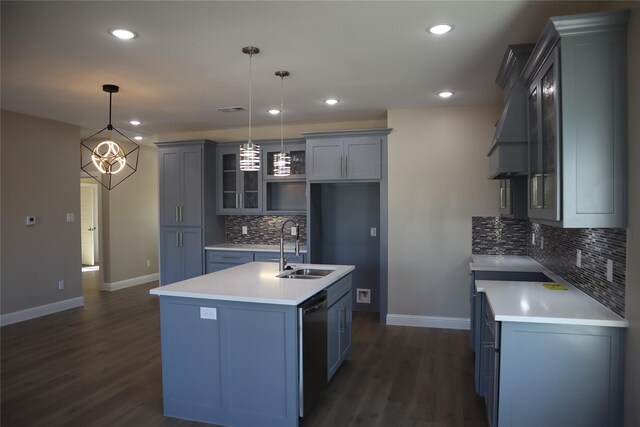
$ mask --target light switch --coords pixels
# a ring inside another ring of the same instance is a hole
[[[612,282],[613,282],[613,261],[609,259],[607,260],[606,271],[606,277],[607,281]]]
[[[542,235],[540,238],[540,249],[544,249],[544,238]]]
[[[216,320],[217,318],[217,309],[214,307],[200,307],[200,318],[203,319]]]
[[[581,251],[579,248],[576,253],[576,266],[579,268],[581,268]]]
[[[293,226],[295,227],[291,227],[291,236],[296,236],[297,234],[297,227]]]
[[[375,227],[371,227],[370,230],[370,237],[376,237],[377,235],[377,228]]]
[[[248,227],[246,226],[242,226],[242,233],[243,235],[247,235],[248,231]]]
[[[71,223],[75,222],[75,214],[73,213],[67,213],[66,216],[66,221],[67,223]]]

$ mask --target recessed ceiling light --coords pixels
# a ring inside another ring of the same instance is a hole
[[[131,120],[130,123],[132,125],[137,126],[141,124],[141,122],[137,120]]]
[[[141,136],[135,136],[134,139],[137,140],[141,140],[144,138]]]
[[[123,40],[127,40],[132,39],[138,36],[135,32],[126,29],[118,28],[110,30],[110,34],[111,34],[116,37]]]
[[[438,97],[439,96],[442,98],[448,98],[454,95],[454,92],[450,91],[442,91],[438,93]]]
[[[338,103],[340,101],[336,99],[327,99],[323,101],[325,102],[325,103],[329,105],[334,105]]]
[[[429,27],[428,30],[429,32],[435,35],[441,35],[449,32],[452,30],[452,26],[451,26],[447,24],[439,24]]]
[[[268,112],[269,114],[273,115],[277,115],[281,112],[280,111],[279,109],[269,109]]]

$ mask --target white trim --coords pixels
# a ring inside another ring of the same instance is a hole
[[[387,314],[386,321],[387,325],[421,327],[434,328],[453,329],[470,330],[470,318],[445,317],[429,316],[394,314]]]
[[[100,290],[105,291],[114,291],[146,283],[159,280],[159,273],[155,273],[149,275],[132,278],[117,282],[111,283],[105,283],[100,285]]]
[[[84,306],[84,297],[78,297],[39,306],[33,307],[18,311],[1,315],[0,316],[0,326],[3,326],[28,320],[66,310],[79,307]]]

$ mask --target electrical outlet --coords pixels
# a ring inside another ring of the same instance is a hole
[[[609,259],[607,260],[606,271],[606,277],[607,281],[612,282],[613,282],[613,261]]]
[[[248,233],[248,227],[246,226],[242,226],[242,233],[243,235],[247,235]]]
[[[147,260],[146,262],[146,266],[149,267],[151,266],[150,260]]]
[[[71,223],[75,222],[75,214],[73,213],[67,213],[66,216],[66,221],[67,223]]]
[[[297,227],[293,226],[295,227],[291,227],[291,236],[297,236]]]
[[[532,234],[531,237],[532,237],[531,242],[532,246],[535,246],[536,242],[535,234]]]
[[[58,290],[62,291],[63,289],[64,291],[65,284],[64,280],[59,280],[58,285]]]
[[[361,303],[370,304],[371,302],[371,290],[369,289],[357,288],[357,303]]]
[[[578,249],[576,252],[576,266],[579,268],[581,268],[581,250]]]
[[[540,249],[544,249],[544,238],[542,235],[540,238]]]
[[[377,235],[377,228],[375,227],[371,227],[370,230],[370,237],[376,237]]]
[[[200,318],[203,319],[216,320],[217,318],[217,309],[214,307],[200,307]]]

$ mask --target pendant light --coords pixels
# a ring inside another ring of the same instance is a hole
[[[248,141],[240,145],[240,170],[245,171],[260,171],[260,146],[252,142],[251,133],[252,105],[252,71],[251,67],[252,63],[252,56],[260,52],[259,48],[250,46],[242,48],[242,52],[249,55],[249,116],[248,137]]]
[[[119,92],[119,86],[111,84],[104,84],[103,91],[109,93],[109,120],[106,127],[81,141],[81,169],[99,182],[106,188],[110,190],[137,171],[139,147],[136,143],[121,132],[112,125],[112,94]],[[106,138],[103,136],[106,130]]]
[[[281,94],[280,115],[281,121],[281,143],[280,152],[274,155],[274,176],[289,176],[291,172],[291,158],[289,154],[285,152],[284,146],[283,127],[283,117],[284,113],[283,102],[283,79],[291,74],[287,71],[281,70],[283,71],[276,71],[275,75],[281,78],[281,86],[280,90]]]

